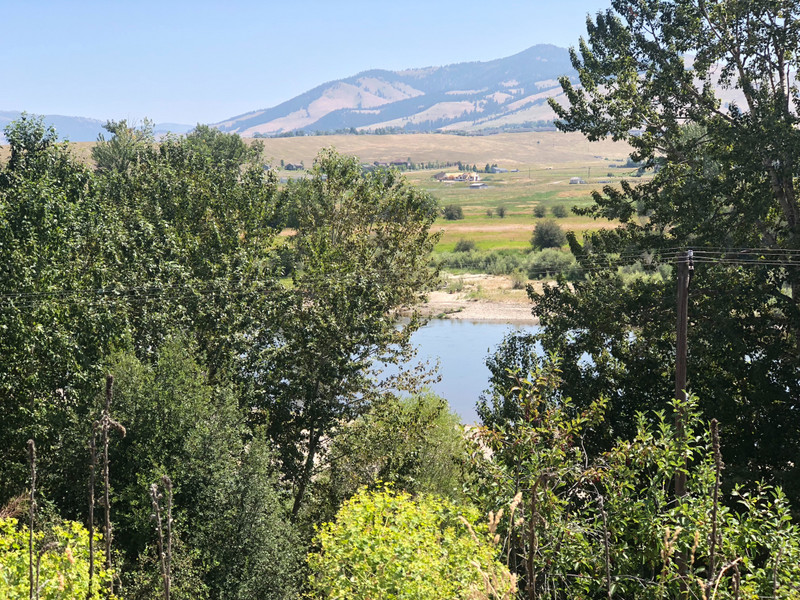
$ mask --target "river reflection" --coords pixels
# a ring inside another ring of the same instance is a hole
[[[452,410],[458,414],[464,423],[475,423],[477,419],[475,407],[480,395],[488,386],[489,371],[485,364],[485,359],[498,345],[509,331],[524,331],[534,333],[540,329],[536,326],[515,326],[504,323],[478,322],[451,319],[434,319],[412,335],[412,342],[418,349],[417,361],[429,360],[433,365],[439,358],[439,372],[441,380],[431,386],[431,391],[448,400]]]

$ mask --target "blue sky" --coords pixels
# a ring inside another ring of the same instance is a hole
[[[571,47],[585,31],[585,17],[610,6],[610,0],[539,0],[496,2],[430,0],[250,1],[93,1],[19,0],[1,3],[3,58],[0,62],[0,110],[25,110],[32,113],[138,120],[148,116],[158,122],[211,123],[252,110],[273,106],[317,85],[373,68],[399,69],[505,57],[542,42]]]

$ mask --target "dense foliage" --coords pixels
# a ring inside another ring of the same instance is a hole
[[[683,595],[699,598],[796,597],[800,578],[800,532],[792,522],[788,501],[781,491],[762,484],[749,491],[738,489],[726,498],[720,491],[722,460],[714,421],[709,432],[700,419],[695,398],[673,408],[686,416],[683,429],[672,425],[664,412],[637,415],[634,437],[618,440],[608,452],[594,456],[586,451],[584,437],[602,422],[606,404],[603,399],[580,411],[561,390],[558,361],[535,362],[528,375],[507,373],[497,392],[506,398],[502,410],[483,408],[485,426],[476,431],[477,445],[473,455],[478,483],[474,488],[476,502],[496,514],[505,509],[507,517],[498,519],[498,533],[508,566],[521,577],[521,587],[527,598],[677,598]],[[676,496],[673,483],[678,472],[688,472],[686,496]]]
[[[573,53],[573,62],[580,75],[580,88],[563,79],[568,106],[553,104],[562,130],[584,132],[591,140],[607,137],[624,140],[634,147],[633,159],[654,170],[653,178],[638,185],[607,186],[585,213],[622,222],[619,227],[570,240],[572,251],[589,276],[573,285],[548,286],[542,294],[533,294],[534,310],[546,330],[541,343],[564,358],[564,389],[583,407],[601,394],[609,398],[608,424],[590,442],[595,446],[608,448],[615,437],[635,435],[635,412],[661,406],[672,395],[675,342],[675,279],[637,279],[629,286],[617,272],[618,266],[638,262],[651,270],[674,260],[676,248],[694,248],[697,259],[690,291],[689,388],[697,394],[704,415],[719,419],[725,432],[723,445],[733,482],[763,478],[782,484],[793,499],[800,497],[800,415],[797,400],[800,395],[800,272],[794,264],[800,244],[800,206],[797,199],[800,97],[796,83],[800,7],[796,2],[664,1],[613,0],[611,8],[587,20],[588,36]]]
[[[0,391],[0,507],[29,487],[25,441],[34,438],[38,451],[38,492],[63,516],[88,522],[87,482],[93,467],[96,525],[104,493],[109,493],[113,544],[123,597],[152,598],[170,586],[173,598],[294,598],[302,585],[308,524],[297,524],[318,458],[328,450],[340,423],[365,413],[383,390],[371,375],[376,356],[388,363],[407,352],[407,340],[417,321],[397,329],[394,310],[414,305],[435,278],[427,257],[434,242],[428,228],[439,212],[435,202],[392,171],[363,175],[357,161],[328,151],[320,155],[311,179],[281,190],[261,161],[261,148],[202,125],[185,137],[154,141],[147,126],[136,129],[124,122],[108,124],[111,139],[100,139],[94,150],[95,170],[77,160],[38,119],[26,117],[5,129],[12,156],[0,169]],[[157,537],[148,488],[167,477],[175,483],[169,496],[171,518]],[[104,371],[116,375],[110,393],[110,413],[101,410]],[[160,574],[161,553],[156,542],[172,547],[169,574]],[[298,221],[289,235],[279,236],[290,214]],[[106,436],[109,456],[108,488],[104,482]],[[90,465],[89,440],[94,443],[95,462]]]
[[[456,506],[435,496],[421,495],[414,499],[408,494],[385,490],[374,492],[361,491],[343,505],[333,522],[324,525],[319,532],[318,540],[320,551],[309,556],[309,563],[314,572],[313,587],[323,598],[365,600],[373,598],[422,599],[440,600],[489,598],[499,600],[511,597],[516,588],[514,579],[495,558],[496,551],[487,524],[479,524],[479,514],[473,509]]]
[[[34,561],[36,583],[34,595],[42,600],[56,600],[64,598],[86,598],[90,600],[98,600],[104,596],[100,593],[112,574],[101,568],[95,571],[90,594],[89,573],[89,534],[83,526],[75,522],[65,522],[43,531],[36,531],[33,536],[38,549]],[[0,590],[5,600],[25,600],[30,598],[29,561],[29,529],[14,518],[0,518]],[[102,564],[102,555],[97,551],[96,564]],[[96,542],[101,541],[98,535]]]

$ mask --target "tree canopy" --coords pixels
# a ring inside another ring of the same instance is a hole
[[[631,433],[635,411],[659,405],[670,395],[674,356],[675,282],[655,275],[657,266],[669,263],[679,248],[693,248],[698,259],[690,292],[689,387],[699,394],[705,414],[719,418],[726,430],[726,457],[738,477],[764,477],[788,484],[796,498],[800,488],[796,459],[800,434],[798,359],[800,352],[800,272],[794,264],[800,241],[797,192],[800,99],[796,82],[800,7],[796,3],[687,0],[665,1],[612,0],[612,8],[587,19],[588,36],[571,53],[581,86],[561,80],[569,105],[552,104],[562,131],[581,131],[593,140],[608,137],[629,142],[634,150],[632,157],[655,172],[638,185],[609,186],[594,194],[595,203],[583,213],[621,221],[620,227],[586,236],[582,244],[570,237],[572,252],[590,275],[573,286],[547,287],[541,295],[533,294],[534,312],[545,326],[544,346],[563,355],[568,392],[583,403],[603,393],[611,399],[607,437]],[[617,268],[637,261],[652,275],[623,279]]]

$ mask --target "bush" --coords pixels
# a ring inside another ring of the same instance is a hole
[[[567,208],[562,205],[556,205],[552,207],[551,211],[554,217],[559,218],[565,218],[568,213]]]
[[[463,219],[463,211],[461,206],[454,204],[450,204],[444,208],[443,214],[446,220],[459,220]]]
[[[561,247],[566,241],[566,236],[561,227],[554,220],[546,220],[536,224],[531,240],[531,244],[535,249],[556,248]]]
[[[540,279],[554,276],[562,272],[569,279],[573,279],[578,271],[578,266],[574,257],[571,253],[565,252],[555,248],[549,248],[535,254],[529,266],[528,275],[529,279]]]
[[[476,250],[476,243],[472,240],[468,240],[461,238],[456,244],[454,248],[454,252],[468,252]]]
[[[309,565],[314,575],[310,583],[321,598],[362,600],[377,598],[448,600],[459,598],[512,599],[516,590],[516,580],[496,559],[497,549],[491,539],[494,533],[484,524],[478,524],[479,512],[472,507],[459,507],[435,496],[420,494],[415,500],[407,493],[395,493],[389,489],[376,492],[363,490],[342,506],[334,522],[323,525],[316,538],[320,551],[309,555]]]
[[[87,596],[89,589],[89,533],[83,526],[75,522],[65,522],[46,532],[35,532],[34,536],[39,568],[39,592],[36,596],[42,600],[66,598],[85,598],[100,599],[100,589],[107,589],[110,574],[104,569],[105,560],[101,550],[102,544],[99,534],[95,538],[95,577],[91,596]],[[29,596],[29,576],[28,527],[19,525],[16,519],[0,519],[0,591],[4,600],[27,600]]]
[[[520,270],[516,270],[511,273],[512,283],[512,289],[524,289],[526,281],[526,277],[524,273]]]
[[[536,218],[544,218],[546,214],[546,207],[540,204],[540,205],[535,206],[533,210],[533,213]]]
[[[495,211],[498,217],[503,218],[505,217],[506,211],[505,207],[503,206],[499,206],[497,207],[496,207]]]

